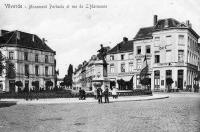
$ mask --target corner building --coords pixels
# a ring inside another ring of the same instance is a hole
[[[172,85],[172,89],[185,90],[189,88],[192,88],[195,83],[194,78],[197,77],[199,64],[198,64],[200,57],[198,51],[198,46],[199,48],[198,42],[199,36],[192,28],[192,26],[188,20],[186,23],[182,23],[172,18],[164,19],[157,20],[157,16],[155,15],[153,20],[154,26],[141,28],[136,35],[133,42],[134,48],[134,52],[135,60],[134,58],[135,68],[135,74],[133,82],[134,82],[134,88],[141,88],[141,85],[139,81],[139,74],[141,70],[145,54],[147,57],[147,61],[149,65],[149,75],[151,79],[151,89],[154,91],[167,91],[166,78],[172,78],[174,82]]]
[[[46,44],[44,39],[40,39],[37,35],[32,34],[19,31],[12,31],[0,30],[0,50],[3,55],[6,59],[7,60],[9,60],[14,67],[16,76],[13,78],[6,77],[6,73],[5,69],[0,77],[0,93],[1,91],[10,92],[16,92],[18,91],[18,87],[14,86],[16,81],[20,81],[24,84],[23,85],[21,89],[22,90],[25,88],[31,89],[33,88],[32,83],[38,84],[34,87],[42,88],[46,89],[46,82],[49,81],[53,82],[53,86],[55,86],[55,71],[56,65],[55,56],[56,52],[54,51]]]

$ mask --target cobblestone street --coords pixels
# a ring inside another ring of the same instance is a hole
[[[188,93],[169,93],[170,98],[155,100],[140,101],[120,102],[115,102],[108,104],[89,103],[71,104],[59,104],[21,105],[17,105],[9,107],[0,108],[0,131],[3,132],[200,132],[200,94]]]

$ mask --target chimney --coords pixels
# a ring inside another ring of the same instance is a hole
[[[34,43],[35,39],[34,34],[32,34],[32,40]]]
[[[127,37],[123,37],[123,43],[125,43],[129,40],[128,39]]]
[[[7,33],[9,33],[9,31],[4,30],[0,30],[0,36],[2,36]]]
[[[46,41],[45,38],[42,38],[42,42],[44,45]]]
[[[189,20],[186,21],[186,26],[188,26],[190,28],[193,26],[191,25]]]
[[[154,27],[157,23],[157,18],[158,20],[157,15],[154,15],[153,24]]]
[[[19,41],[20,39],[20,32],[18,31],[16,31],[16,37]]]

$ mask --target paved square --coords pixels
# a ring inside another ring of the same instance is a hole
[[[178,94],[169,94],[170,98],[165,99],[142,101],[119,102],[115,102],[108,104],[88,103],[72,104],[58,104],[22,105],[18,105],[7,107],[0,108],[0,132],[200,132],[200,94],[189,93],[180,93]]]

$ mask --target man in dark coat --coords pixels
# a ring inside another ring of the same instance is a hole
[[[86,93],[84,89],[82,89],[82,99],[85,100],[86,98]]]
[[[82,89],[80,87],[79,92],[79,100],[81,100],[83,95]]]
[[[107,85],[105,88],[104,95],[105,99],[105,103],[109,103],[109,90]]]
[[[97,93],[98,103],[102,103],[102,89],[100,87],[97,89]]]

